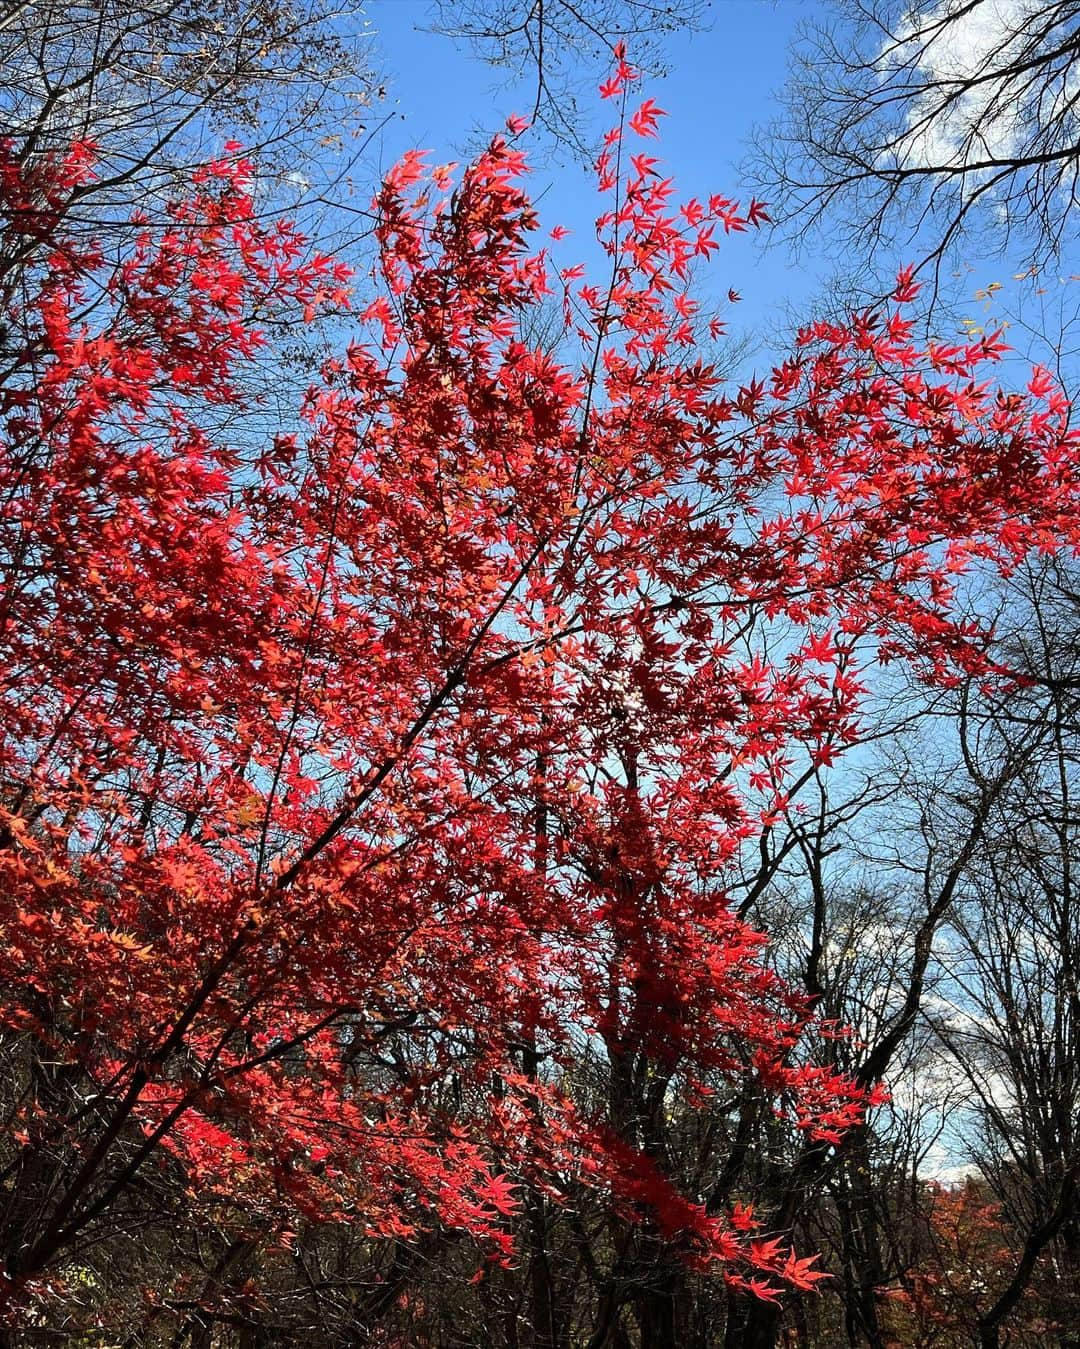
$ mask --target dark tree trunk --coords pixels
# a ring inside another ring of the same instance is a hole
[[[729,1301],[728,1317],[725,1332],[724,1349],[776,1349],[781,1329],[782,1311],[778,1305],[755,1298],[732,1295]]]

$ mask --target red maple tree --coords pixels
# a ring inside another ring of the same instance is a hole
[[[908,659],[935,682],[986,670],[981,633],[951,610],[954,579],[974,564],[1010,568],[1030,550],[1072,540],[1078,448],[1061,397],[1038,375],[1024,397],[978,383],[999,342],[918,348],[903,309],[916,287],[902,276],[895,310],[813,325],[766,379],[730,388],[695,350],[709,323],[691,296],[690,266],[765,214],[718,196],[677,206],[656,162],[628,142],[654,133],[660,109],[647,102],[609,134],[598,165],[606,275],[595,283],[536,248],[518,121],[459,173],[407,155],[376,196],[380,287],[354,304],[358,336],[307,395],[296,427],[259,442],[227,431],[268,319],[346,303],[347,273],[253,209],[250,166],[230,150],[119,262],[72,227],[72,205],[93,167],[92,146],[30,164],[8,143],[0,170],[5,337],[0,405],[3,733],[0,755],[0,1027],[33,1065],[5,1136],[4,1272],[11,1297],[30,1295],[73,1247],[101,1238],[141,1172],[178,1167],[195,1206],[227,1196],[285,1241],[301,1216],[407,1240],[432,1223],[461,1230],[508,1259],[517,1185],[588,1181],[681,1248],[762,1294],[818,1276],[739,1211],[729,1223],[708,1214],[610,1121],[574,1109],[561,1076],[585,1037],[613,1057],[659,1060],[690,1093],[719,1077],[755,1080],[795,1129],[836,1140],[866,1109],[866,1092],[798,1054],[813,1010],[762,965],[763,940],[730,911],[724,869],[780,804],[793,745],[826,764],[858,735],[861,652]],[[565,320],[556,349],[525,341],[528,316],[553,295]],[[625,102],[633,75],[623,61],[604,92]]]

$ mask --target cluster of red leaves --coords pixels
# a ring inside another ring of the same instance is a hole
[[[303,1214],[399,1237],[440,1220],[508,1252],[514,1174],[558,1190],[574,1174],[760,1293],[818,1277],[775,1243],[707,1215],[604,1122],[582,1117],[562,1095],[558,1074],[582,1039],[665,1063],[693,1090],[720,1076],[754,1082],[801,1131],[831,1141],[862,1115],[866,1093],[797,1054],[812,1012],[761,964],[762,941],[725,904],[724,867],[780,801],[793,745],[826,763],[857,734],[859,650],[909,657],[938,682],[986,668],[979,633],[949,611],[954,579],[974,562],[1010,568],[1029,550],[1074,540],[1078,446],[1052,388],[1002,396],[977,380],[998,343],[919,350],[902,311],[814,325],[769,378],[732,390],[695,351],[707,327],[688,289],[689,264],[764,214],[719,197],[676,210],[654,159],[624,152],[625,124],[610,134],[598,167],[608,276],[595,284],[528,245],[536,223],[514,142],[501,136],[458,175],[406,156],[376,197],[382,288],[360,312],[361,333],[304,401],[301,427],[265,442],[227,436],[219,410],[241,403],[265,316],[344,303],[347,276],[286,226],[259,223],[243,161],[224,159],[117,265],[65,233],[65,205],[92,164],[84,146],[48,168],[45,196],[7,149],[0,177],[7,258],[32,240],[40,261],[6,302],[16,345],[0,386],[3,730],[0,752],[0,1024],[81,1073],[77,1110],[55,1118],[29,1107],[12,1125],[16,1145],[78,1154],[11,1275],[33,1276],[104,1215],[140,1167],[171,1157],[203,1202],[225,1193],[284,1232]],[[526,319],[554,290],[566,321],[557,351],[524,341]],[[520,1072],[520,1045],[541,1042],[556,1068],[543,1084]],[[660,110],[645,103],[628,127],[651,135]]]

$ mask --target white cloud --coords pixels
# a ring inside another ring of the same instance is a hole
[[[1019,102],[1004,77],[1023,40],[1025,25],[1045,6],[1042,0],[983,0],[969,9],[956,0],[945,0],[929,11],[905,15],[894,38],[882,50],[878,64],[883,77],[899,66],[918,71],[927,88],[907,109],[907,134],[890,152],[890,161],[905,167],[958,167],[988,159],[1007,160],[1019,154],[1031,138],[1036,116],[1048,123],[1080,87],[1080,82],[1072,73],[1058,80],[1058,87],[1041,90],[1041,103]],[[960,92],[957,86],[979,76],[979,84]],[[1075,130],[1076,119],[1069,116],[1070,129]]]

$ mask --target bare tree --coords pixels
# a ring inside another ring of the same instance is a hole
[[[595,84],[611,60],[615,43],[626,40],[633,63],[658,74],[664,67],[663,39],[680,28],[698,29],[706,18],[707,0],[434,0],[437,30],[468,44],[478,56],[532,88],[532,116],[554,139],[580,153],[588,148],[582,132],[579,99],[584,90],[591,99]]]
[[[965,895],[951,917],[950,1003],[934,1012],[934,1028],[968,1086],[973,1160],[1018,1237],[1018,1253],[1010,1276],[979,1311],[979,1344],[996,1349],[1007,1319],[1043,1270],[1042,1293],[1062,1349],[1076,1349],[1080,1307],[1080,914],[1076,885],[1080,735],[1078,597],[1070,571],[1058,563],[1046,563],[1017,577],[1022,628],[1005,646],[1033,682],[991,708],[965,767],[972,778],[981,777],[987,760],[1012,759],[1023,767],[996,802]]]
[[[220,153],[224,141],[236,140],[278,174],[300,169],[329,132],[338,133],[366,117],[378,83],[370,69],[361,7],[356,0],[157,0],[129,4],[114,0],[21,0],[0,21],[0,117],[20,163],[64,150],[74,141],[92,141],[98,161],[95,178],[80,189],[80,209],[100,231],[104,212],[125,219],[133,203],[151,212],[158,192],[176,191],[176,176]]]
[[[804,30],[794,52],[791,77],[782,95],[782,113],[758,134],[747,168],[764,196],[779,209],[782,226],[793,239],[809,227],[825,223],[840,234],[852,260],[866,262],[892,245],[919,246],[924,266],[935,270],[972,230],[991,230],[996,248],[1036,264],[1056,256],[1073,236],[1080,162],[1080,4],[1075,0],[836,0],[830,18]]]

